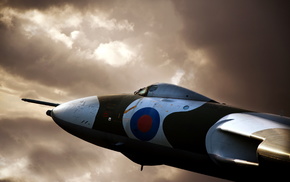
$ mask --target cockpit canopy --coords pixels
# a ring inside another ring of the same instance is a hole
[[[135,95],[138,95],[146,97],[153,97],[170,98],[181,99],[192,100],[210,102],[216,102],[216,101],[190,90],[179,86],[165,83],[161,83],[157,84],[154,84],[147,87],[142,88],[134,92]]]

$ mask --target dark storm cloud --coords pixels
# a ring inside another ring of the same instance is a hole
[[[213,177],[202,175],[197,175],[194,173],[186,171],[181,170],[181,171],[172,178],[170,179],[162,178],[162,177],[155,180],[153,181],[156,182],[174,182],[178,181],[185,182],[193,182],[191,181],[206,182],[210,181],[219,182],[227,182],[228,180],[221,179]]]
[[[290,7],[288,1],[232,1],[228,0],[216,1],[174,1],[177,9],[183,20],[184,26],[182,34],[183,38],[192,49],[201,49],[205,51],[209,59],[209,65],[207,69],[201,71],[198,80],[206,89],[210,90],[221,97],[231,102],[242,106],[269,112],[274,112],[279,113],[283,110],[290,114],[289,94],[290,88],[289,82],[290,76],[290,25],[288,21],[290,14]]]
[[[1,35],[0,49],[1,59],[1,65],[7,73],[21,77],[25,80],[33,81],[54,89],[59,89],[64,91],[73,97],[108,93],[133,92],[134,89],[162,80],[170,80],[170,76],[174,76],[176,69],[176,64],[171,60],[183,60],[184,54],[180,48],[171,42],[178,42],[176,34],[179,28],[175,23],[178,22],[176,16],[172,13],[173,9],[171,3],[160,1],[154,4],[147,2],[127,1],[121,4],[117,1],[110,8],[106,22],[102,22],[104,27],[93,27],[95,22],[85,19],[91,15],[98,16],[94,10],[85,11],[77,17],[82,18],[79,24],[75,22],[67,26],[63,26],[61,23],[66,24],[73,15],[81,12],[83,9],[77,6],[72,10],[68,7],[59,5],[63,11],[55,11],[55,9],[49,9],[46,11],[33,11],[43,13],[39,16],[33,14],[29,16],[25,15],[28,10],[23,13],[13,9],[14,14],[6,16],[8,9],[4,9],[2,16],[4,20],[1,25],[0,29]],[[117,67],[111,66],[96,58],[94,52],[99,45],[114,45],[113,42],[124,42],[135,49],[134,57],[132,59],[132,63],[122,67]],[[72,43],[72,39],[70,35],[74,30],[78,30],[80,38]],[[40,25],[37,18],[43,16],[48,16],[47,21]],[[60,34],[57,41],[51,33],[55,27]],[[94,7],[105,12],[106,8],[94,4]],[[125,30],[130,22],[135,31]],[[5,1],[7,6],[14,7],[13,1]],[[40,27],[44,24],[50,23],[52,18],[55,22],[49,26]],[[49,1],[45,1],[43,6],[48,7]],[[158,11],[162,7],[166,7],[163,12]],[[63,38],[65,36],[66,40],[59,40],[59,37]],[[52,0],[51,5],[53,6],[56,2]],[[74,4],[74,1],[68,1],[69,4]],[[67,11],[73,12],[61,14]],[[118,26],[118,20],[122,23]],[[89,59],[85,54],[91,56]],[[110,6],[111,1],[106,5]],[[41,6],[36,3],[35,6]],[[114,28],[118,30],[110,30]],[[122,86],[126,83],[126,87]],[[47,93],[42,93],[43,96]]]
[[[23,180],[10,178],[6,178],[4,179],[0,179],[0,182],[25,182]]]
[[[32,144],[32,153],[38,154],[38,150],[47,150],[48,153],[58,150],[68,154],[67,156],[73,155],[76,151],[72,148],[57,148],[58,145],[54,146],[52,144],[51,149],[44,147],[48,147],[52,143],[56,144],[60,144],[64,142],[68,144],[66,147],[73,147],[75,142],[82,141],[73,137],[65,132],[60,128],[53,122],[49,121],[44,121],[32,118],[19,118],[15,119],[1,118],[0,121],[1,128],[0,129],[1,136],[0,140],[1,148],[1,154],[8,154],[12,152],[16,154],[22,151],[16,150],[12,147],[22,148],[24,152],[25,150],[30,148]],[[95,161],[97,161],[99,157],[94,156]],[[41,145],[46,144],[48,145]]]
[[[212,97],[216,100],[255,110],[280,113],[283,109],[285,114],[290,113],[289,96],[290,41],[289,34],[289,7],[285,1],[206,1],[202,0],[188,1],[183,0],[173,1],[175,7],[168,1],[96,1],[90,0],[78,1],[70,0],[50,1],[28,0],[5,0],[0,2],[0,73],[5,70],[0,85],[4,91],[14,96],[55,98],[50,95],[55,90],[60,90],[72,98],[89,95],[131,92],[135,89],[155,82],[170,81],[173,75],[180,69],[182,85]],[[54,124],[29,118],[32,111],[26,111],[27,118],[13,119],[17,116],[0,120],[0,154],[8,159],[26,158],[30,163],[23,175],[28,176],[38,175],[46,181],[62,181],[75,174],[81,176],[87,171],[91,172],[90,180],[111,181],[154,181],[159,182],[205,180],[218,181],[216,179],[181,170],[172,170],[161,173],[163,166],[145,168],[143,172],[139,172],[139,167],[124,157],[103,156],[108,152],[68,135]],[[136,53],[131,61],[123,66],[113,66],[93,56],[95,50],[101,45],[111,46],[123,44],[131,46]],[[22,181],[12,175],[2,180],[13,181]],[[188,53],[192,51],[196,55],[192,59]],[[57,32],[53,35],[46,29],[50,29]],[[175,171],[174,175],[168,176],[171,171]],[[100,23],[98,18],[105,18]],[[92,14],[96,19],[90,19]],[[72,35],[77,35],[74,40]]]
[[[108,68],[108,66],[91,60],[87,60],[82,57],[78,57],[75,53],[77,49],[68,49],[61,43],[56,43],[52,40],[46,37],[41,35],[28,38],[22,34],[19,30],[21,26],[19,19],[14,19],[14,26],[12,30],[3,25],[0,29],[0,35],[1,43],[0,41],[1,66],[4,67],[5,71],[24,78],[28,80],[36,81],[42,84],[56,88],[64,89],[71,94],[77,93],[90,94],[95,94],[102,91],[102,88],[109,88],[110,86],[106,84],[115,78],[108,72],[110,72],[117,68]],[[94,92],[90,92],[90,90],[94,90]]]
[[[33,175],[53,181],[58,180],[63,180],[65,176],[70,176],[81,175],[92,170],[91,165],[92,164],[97,167],[103,154],[96,148],[90,148],[89,144],[73,137],[62,130],[54,123],[52,122],[43,121],[31,118],[24,118],[12,119],[2,118],[0,121],[0,132],[1,136],[0,141],[0,148],[1,160],[5,159],[5,165],[1,164],[0,169],[11,166],[20,158],[27,157],[29,165],[21,167],[14,176],[11,176],[11,181],[22,178],[25,181],[31,179],[29,175]],[[12,164],[10,163],[8,159],[12,160]],[[26,170],[26,174],[22,172]],[[4,176],[0,176],[1,179]]]
[[[74,52],[67,49],[60,43],[58,44],[44,37],[34,37],[29,40],[18,32],[17,29],[13,31],[8,31],[2,28],[1,33],[0,54],[2,55],[1,60],[1,64],[5,69],[6,71],[23,77],[29,80],[34,80],[46,85],[57,87],[66,88],[75,84],[76,83],[82,84],[84,82],[89,82],[93,80],[95,81],[105,79],[100,76],[105,76],[99,66],[92,63],[85,62],[77,64],[69,64],[70,60],[75,61],[76,59],[69,56]],[[98,72],[98,76],[94,74]],[[87,71],[80,71],[85,69]]]
[[[49,132],[55,133],[54,131],[55,127],[47,122],[42,122],[35,119],[28,118],[24,118],[18,119],[22,122],[17,122],[18,120],[5,118],[1,118],[0,122],[1,126],[0,131],[1,136],[0,140],[1,148],[1,154],[5,155],[10,153],[13,152],[17,153],[20,150],[15,150],[19,147],[23,149],[27,147],[26,145],[29,144],[29,141],[33,135],[33,134],[38,135],[40,135],[39,131],[40,133],[44,132],[44,135],[42,137],[46,138],[47,136],[52,134]]]
[[[93,1],[95,0],[84,0],[80,1],[74,0],[53,0],[45,1],[47,0],[42,1],[34,0],[5,0],[0,3],[0,4],[14,8],[23,9],[44,9],[49,8],[55,6],[71,5],[75,6],[79,8],[89,8],[93,5],[97,5],[100,7],[107,6],[113,1],[107,1],[99,0]]]

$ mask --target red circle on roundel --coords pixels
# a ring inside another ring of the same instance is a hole
[[[144,133],[149,131],[151,129],[153,121],[151,117],[148,115],[144,115],[142,116],[138,119],[137,125],[138,129],[138,130]]]

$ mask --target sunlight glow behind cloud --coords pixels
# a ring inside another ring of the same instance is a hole
[[[180,69],[181,70],[177,70],[175,74],[171,79],[171,83],[178,85],[180,82],[185,73],[184,71]]]
[[[113,41],[113,42],[103,44],[103,43],[100,44],[98,48],[94,51],[95,56],[100,60],[103,60],[108,64],[112,66],[121,66],[131,61],[133,61],[136,56],[136,55],[129,47],[129,46],[122,42],[117,41]]]

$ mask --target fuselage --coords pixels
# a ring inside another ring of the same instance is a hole
[[[141,165],[159,165],[164,164],[204,174],[232,180],[249,180],[266,178],[270,176],[281,176],[281,169],[289,168],[290,158],[290,118],[258,113],[232,107],[219,103],[200,95],[178,87],[174,87],[175,91],[182,93],[173,97],[167,84],[162,91],[163,85],[159,85],[160,90],[165,93],[163,98],[154,91],[158,88],[151,86],[138,92],[143,94],[128,95],[94,96],[75,100],[56,106],[49,114],[58,125],[68,132],[82,139],[102,147],[120,152],[133,161]]]

